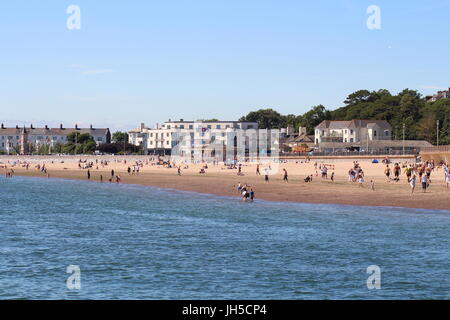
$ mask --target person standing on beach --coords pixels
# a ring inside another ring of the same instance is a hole
[[[88,168],[87,172],[87,176],[88,180],[90,180],[91,174],[90,175],[90,171]]]
[[[384,172],[386,176],[386,181],[389,182],[390,182],[391,179],[390,178],[391,169],[390,169],[389,165],[386,165],[386,168]]]
[[[266,167],[264,174],[265,172],[265,178],[264,176],[265,182],[265,183],[269,183],[269,171]]]
[[[449,188],[450,184],[450,173],[446,175],[446,184],[447,190]]]
[[[334,173],[335,175],[334,171],[333,171],[330,178],[333,183],[334,181]]]
[[[283,181],[289,182],[288,181],[288,173],[286,169],[284,167],[283,172],[284,172],[283,177]]]
[[[101,184],[103,181],[103,177],[104,176],[100,175],[100,180]]]
[[[393,179],[397,182],[401,179],[399,178],[401,169],[399,164],[397,163],[396,162],[394,169],[394,174],[395,178]]]
[[[422,181],[422,191],[425,193],[428,186],[428,178],[426,174],[422,174],[421,183]]]
[[[114,172],[115,174],[114,169],[112,169],[111,172],[111,176],[113,179],[114,176]]]
[[[411,195],[413,195],[415,189],[416,183],[416,175],[413,175],[410,180],[409,182],[411,190]]]
[[[261,175],[260,171],[260,167],[259,162],[256,166],[256,175]]]
[[[178,166],[177,173],[178,171],[177,175],[180,176],[181,176],[181,166]]]
[[[250,190],[250,201],[253,202],[254,200],[254,192],[252,188]]]

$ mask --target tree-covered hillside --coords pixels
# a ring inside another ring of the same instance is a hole
[[[314,127],[324,120],[343,120],[362,119],[385,120],[393,126],[393,139],[403,139],[403,125],[405,125],[405,138],[413,140],[426,140],[436,145],[437,123],[439,119],[439,126],[440,144],[450,144],[450,99],[443,99],[428,104],[418,91],[406,89],[394,96],[387,90],[383,89],[376,91],[360,90],[349,95],[344,102],[344,106],[331,111],[322,105],[314,106],[307,112],[301,115],[283,115],[272,109],[262,109],[251,112],[239,120],[244,121],[255,121],[259,123],[260,128],[282,128],[290,124],[297,128],[301,126],[306,127],[309,135],[314,133]]]

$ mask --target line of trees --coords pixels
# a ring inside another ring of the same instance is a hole
[[[120,154],[126,153],[127,154],[142,154],[142,150],[143,150],[142,146],[136,146],[132,144],[128,143],[129,136],[127,132],[116,131],[118,132],[113,133],[112,138],[110,143],[101,144],[98,148],[99,151],[103,153]]]
[[[331,111],[322,105],[314,106],[306,113],[299,115],[290,114],[283,115],[272,109],[262,109],[251,112],[240,118],[240,121],[253,121],[258,122],[260,128],[282,128],[292,124],[296,129],[300,126],[307,127],[307,134],[314,134],[314,127],[324,120],[350,120],[354,119],[387,120],[392,126],[394,139],[403,139],[403,125],[405,125],[405,139],[416,140],[423,139],[435,144],[437,140],[437,121],[439,121],[439,138],[440,144],[450,144],[450,99],[442,99],[428,104],[419,92],[414,90],[406,89],[393,96],[386,88],[376,91],[360,90],[350,94],[344,102],[344,106]]]

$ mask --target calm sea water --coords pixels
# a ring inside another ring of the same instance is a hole
[[[220,299],[311,299],[450,298],[450,211],[438,211],[322,205],[274,203],[259,201],[252,204],[242,203],[237,199],[163,190],[147,187],[59,180],[15,177],[11,179],[0,178],[0,299]],[[367,269],[371,264],[381,267],[381,290],[369,290],[366,285]],[[66,285],[68,265],[79,265],[81,272],[81,290],[69,290]]]

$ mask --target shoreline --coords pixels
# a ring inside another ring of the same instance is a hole
[[[281,201],[277,200],[270,200],[263,198],[259,198],[254,201],[261,203],[260,201],[275,204],[297,204],[320,205],[331,205],[351,207],[378,208],[386,208],[401,209],[426,210],[435,211],[438,213],[450,213],[450,209],[434,209],[430,208],[408,207],[397,206],[379,205],[354,204],[323,202],[296,201],[292,200]],[[118,183],[122,185],[141,187],[146,187],[165,190],[163,191],[171,192],[192,193],[198,195],[208,196],[208,195],[225,198],[225,199],[241,201],[241,197],[229,195],[195,191],[193,190],[187,190],[175,188],[162,187],[154,185],[138,183],[124,182]],[[48,178],[44,176],[40,176],[24,174],[18,174],[15,176],[21,177],[41,179],[47,180],[48,179],[61,180],[69,182],[72,181],[81,181],[101,184],[101,181],[91,180],[91,181],[79,178],[53,177]],[[103,182],[103,184],[111,184],[108,182]],[[115,181],[112,185],[118,184]],[[251,204],[251,201],[246,203]]]
[[[445,190],[444,184],[432,187],[440,188],[441,192],[431,192],[423,194],[419,189],[411,198],[408,186],[405,182],[391,183],[386,183],[372,191],[368,187],[360,188],[355,184],[338,178],[334,183],[317,178],[311,183],[304,183],[300,177],[290,177],[290,183],[283,183],[278,175],[272,177],[270,183],[265,184],[261,176],[246,176],[242,177],[228,174],[221,176],[214,174],[199,175],[194,173],[189,173],[177,176],[176,169],[158,168],[162,170],[149,171],[129,176],[123,169],[117,172],[122,178],[121,184],[129,184],[192,192],[208,195],[209,194],[236,198],[237,201],[241,201],[241,197],[235,189],[237,182],[248,183],[255,189],[255,198],[275,202],[281,202],[319,204],[328,204],[373,207],[388,207],[418,209],[441,210],[450,211],[450,191]],[[85,170],[75,169],[61,170],[49,169],[50,178],[88,181]],[[20,168],[14,168],[15,175],[19,176],[38,177],[46,179],[45,175],[34,169],[27,170]],[[90,181],[99,182],[99,176],[103,174],[103,183],[108,183],[109,168],[105,170],[92,170]]]

